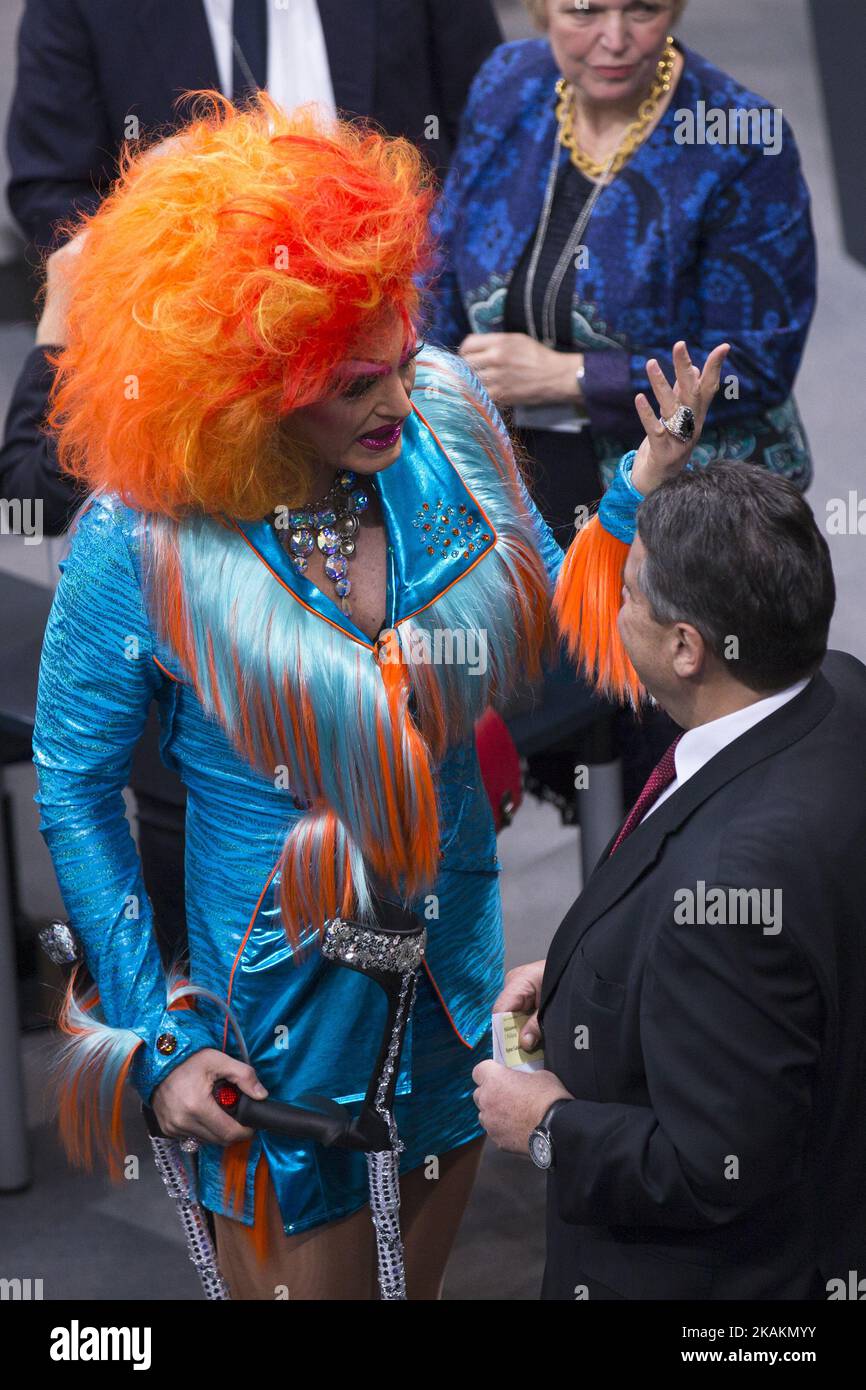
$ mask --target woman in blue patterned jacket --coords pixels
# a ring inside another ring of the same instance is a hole
[[[654,358],[670,372],[673,343],[686,338],[699,365],[722,337],[731,343],[730,361],[696,456],[701,463],[719,456],[762,462],[805,488],[812,477],[809,451],[792,393],[815,301],[815,255],[808,197],[791,128],[761,98],[671,37],[685,0],[525,0],[547,36],[500,46],[481,69],[472,88],[454,161],[434,217],[443,247],[436,321],[428,337],[463,353],[501,409],[508,406],[534,464],[536,500],[560,543],[568,544],[577,508],[593,505],[607,486],[621,454],[637,442],[633,397],[647,386],[645,362]],[[532,762],[542,779],[563,790],[549,763]]]

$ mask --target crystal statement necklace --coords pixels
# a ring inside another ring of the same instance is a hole
[[[341,609],[346,616],[351,616],[349,562],[355,556],[360,514],[369,506],[369,495],[353,471],[342,470],[337,473],[333,485],[321,500],[305,507],[292,509],[288,515],[288,532],[273,522],[279,538],[287,550],[295,569],[302,574],[306,571],[308,559],[316,547],[323,553],[325,574],[334,585]]]

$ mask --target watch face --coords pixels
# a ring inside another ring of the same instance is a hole
[[[542,1169],[550,1168],[552,1160],[552,1147],[548,1135],[543,1131],[537,1129],[532,1132],[529,1142],[529,1153],[536,1166]]]

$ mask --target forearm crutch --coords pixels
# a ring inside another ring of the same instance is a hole
[[[386,900],[374,898],[377,920],[373,927],[337,917],[326,922],[320,948],[328,959],[374,979],[386,993],[387,1008],[382,1040],[361,1110],[355,1117],[327,1097],[307,1096],[308,1105],[253,1100],[226,1079],[213,1087],[216,1101],[242,1125],[320,1143],[325,1147],[353,1149],[367,1153],[371,1213],[376,1233],[380,1296],[384,1300],[405,1299],[405,1272],[399,1220],[399,1154],[402,1149],[392,1112],[402,1046],[414,999],[416,974],[426,947],[426,929],[416,914]],[[219,1269],[214,1243],[183,1152],[195,1153],[199,1142],[164,1136],[152,1108],[142,1105],[154,1159],[169,1196],[175,1202],[187,1241],[188,1251],[208,1300],[226,1300],[231,1297]],[[57,964],[68,965],[81,960],[83,954],[74,932],[66,923],[57,923],[39,934],[45,950]],[[187,995],[205,996],[227,1012],[243,1061],[250,1059],[238,1024],[222,1000],[207,989],[186,983],[169,991],[170,1004]]]
[[[313,1139],[326,1147],[340,1147],[366,1152],[367,1158],[371,1213],[376,1235],[380,1299],[401,1300],[406,1298],[404,1258],[399,1219],[399,1154],[402,1149],[392,1112],[400,1057],[414,998],[416,977],[426,944],[426,930],[417,915],[379,899],[377,926],[371,927],[338,917],[325,923],[321,951],[331,960],[374,979],[386,993],[387,1009],[382,1041],[360,1114],[353,1118],[340,1106],[317,1097],[309,1098],[323,1108],[311,1109],[275,1101],[250,1099],[231,1082],[218,1082],[213,1092],[218,1103],[242,1125],[294,1137]]]

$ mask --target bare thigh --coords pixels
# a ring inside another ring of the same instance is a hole
[[[246,1226],[214,1213],[219,1265],[234,1300],[273,1300],[280,1297],[298,1300],[372,1300],[378,1297],[375,1237],[368,1205],[349,1216],[292,1236],[285,1235],[271,1178],[267,1178],[265,1215],[269,1240],[269,1256],[262,1264],[253,1250]],[[401,1177],[401,1225],[406,1257],[407,1295],[412,1300],[440,1299],[447,1261],[477,1173],[483,1142],[480,1138],[440,1156],[438,1178],[427,1178],[423,1166]]]
[[[268,1177],[265,1213],[268,1233],[268,1258],[262,1263],[253,1248],[247,1228],[240,1223],[214,1213],[219,1266],[234,1300],[271,1300],[288,1297],[293,1300],[370,1300],[377,1297],[375,1239],[368,1206],[348,1216],[291,1236],[285,1234],[272,1182]]]

